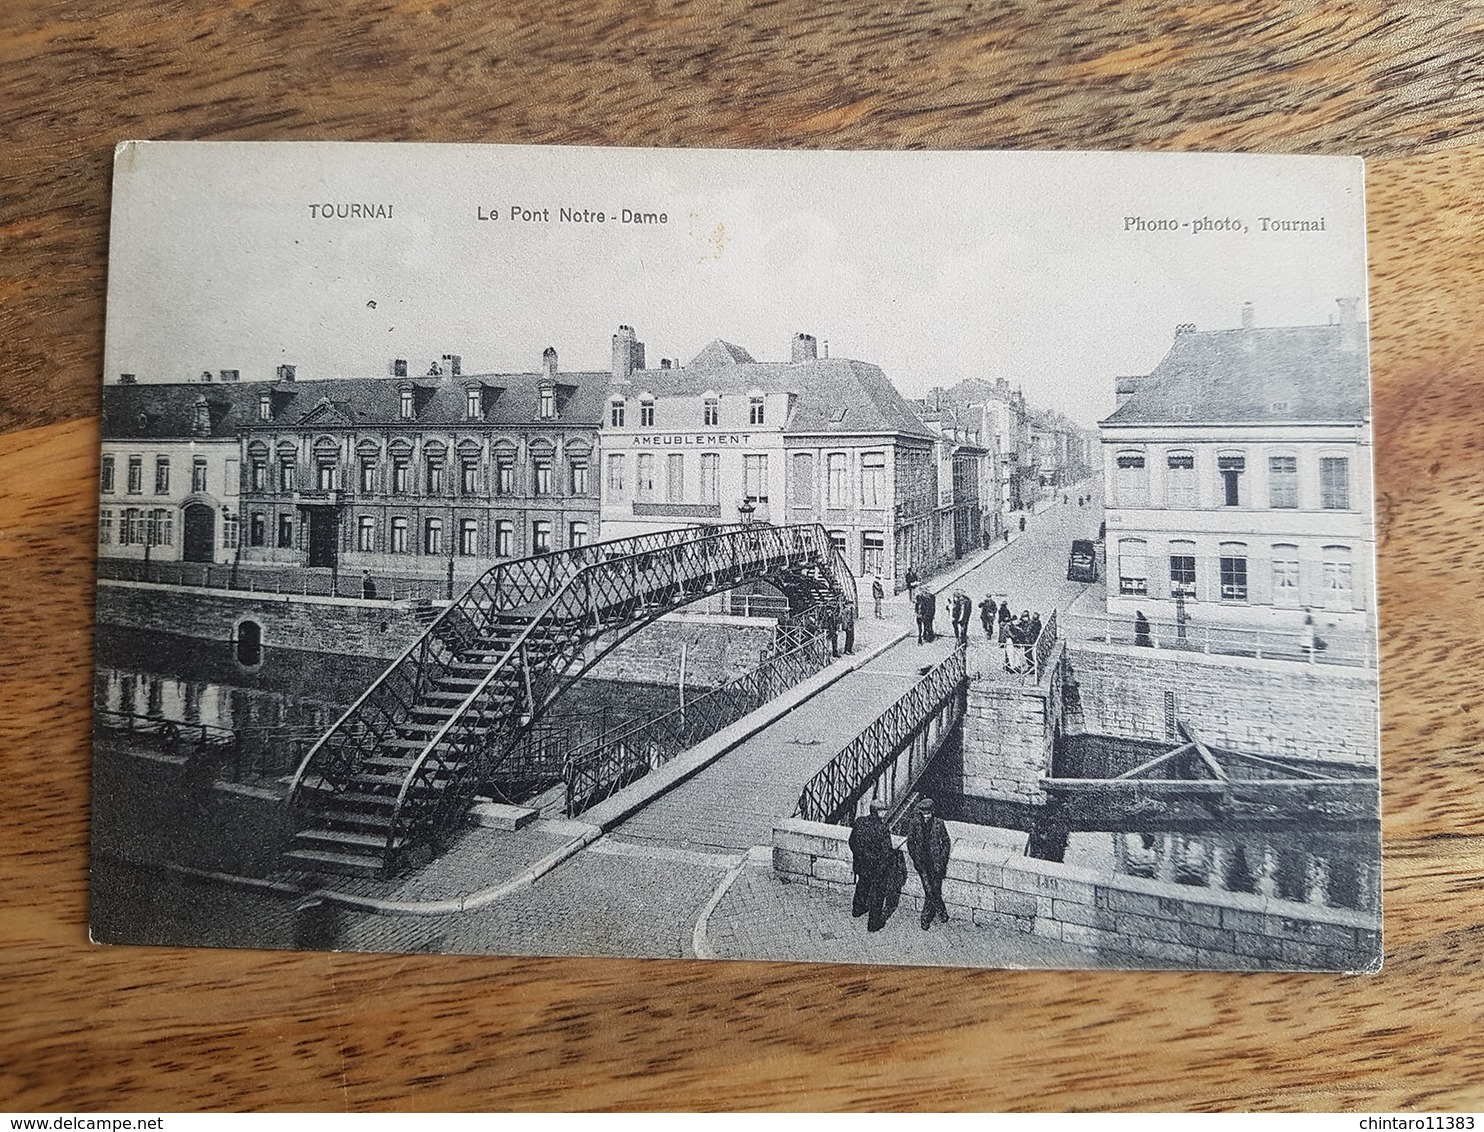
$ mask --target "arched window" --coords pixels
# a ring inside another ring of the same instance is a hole
[[[1139,507],[1147,504],[1148,477],[1145,454],[1137,449],[1118,452],[1115,457],[1115,496],[1118,506],[1129,507]]]

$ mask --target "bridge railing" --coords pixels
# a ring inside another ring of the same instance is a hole
[[[881,773],[955,697],[962,695],[966,684],[966,644],[960,643],[954,651],[881,715],[805,784],[796,809],[796,816],[808,820],[839,824],[853,813],[855,805]]]
[[[757,668],[670,711],[648,719],[633,722],[576,747],[568,753],[563,766],[567,816],[575,816],[740,719],[828,665],[833,656],[822,633],[769,660]]]
[[[1184,623],[1150,620],[1140,623],[1132,617],[1113,617],[1098,615],[1072,615],[1067,620],[1067,634],[1073,639],[1166,650],[1290,661],[1307,664],[1375,668],[1376,658],[1374,643],[1369,633],[1353,630],[1320,629],[1316,631],[1215,625],[1193,617]]]

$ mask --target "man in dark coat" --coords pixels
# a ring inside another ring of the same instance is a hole
[[[868,914],[867,931],[874,932],[884,927],[886,920],[884,905],[888,892],[888,883],[894,851],[890,833],[884,818],[885,803],[875,799],[870,805],[869,813],[855,820],[849,839],[856,882],[852,910],[855,917]]]
[[[924,593],[919,593],[914,600],[914,611],[918,629],[917,644],[923,644],[927,638],[928,628],[928,595]]]
[[[909,596],[909,602],[916,602],[915,591],[921,579],[915,569],[909,566],[906,572],[904,580]]]
[[[953,598],[953,621],[956,639],[961,642],[967,642],[970,624],[972,619],[973,604],[968,595],[961,591],[957,591]]]
[[[1008,638],[1013,619],[1010,605],[1008,598],[1000,607],[998,616],[999,624],[999,641],[1002,645]]]
[[[921,880],[925,898],[919,924],[925,932],[935,920],[946,922],[949,918],[942,896],[942,886],[946,873],[951,852],[951,841],[943,821],[936,816],[933,800],[925,797],[918,801],[917,810],[907,837],[907,851]]]
[[[981,624],[986,637],[992,640],[994,636],[997,613],[997,605],[993,598],[987,594],[979,605]]]
[[[936,595],[924,588],[922,595],[925,601],[925,624],[926,640],[931,643],[935,638]]]
[[[874,605],[874,614],[876,619],[883,619],[882,602],[885,596],[884,589],[880,577],[878,576],[872,580],[872,594]]]

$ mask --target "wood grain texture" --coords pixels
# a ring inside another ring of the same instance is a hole
[[[1475,534],[1484,510],[1484,276],[1477,250],[1484,186],[1484,39],[1477,10],[1456,4],[908,4],[904,5],[513,3],[494,13],[477,4],[95,4],[9,2],[0,11],[0,337],[6,361],[0,395],[0,660],[7,819],[0,827],[0,1106],[26,1109],[787,1107],[1451,1109],[1484,1106],[1484,807],[1480,779],[1484,622]],[[1383,628],[1386,968],[1378,977],[986,972],[776,965],[293,954],[91,947],[85,933],[96,418],[111,147],[126,137],[424,139],[797,147],[1142,147],[1359,153],[1367,157]]]

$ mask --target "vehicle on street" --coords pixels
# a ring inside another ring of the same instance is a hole
[[[1098,578],[1098,571],[1096,547],[1092,540],[1076,539],[1072,543],[1066,576],[1068,580],[1084,582],[1095,582]]]

